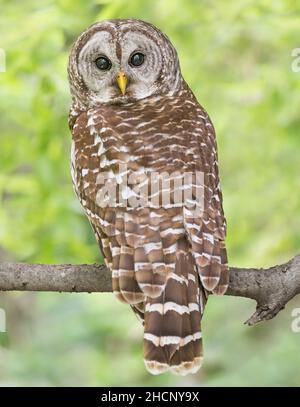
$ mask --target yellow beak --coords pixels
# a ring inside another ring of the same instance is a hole
[[[120,89],[123,96],[125,95],[126,88],[127,82],[127,78],[124,72],[120,70],[116,78],[117,83]]]

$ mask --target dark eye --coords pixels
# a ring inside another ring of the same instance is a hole
[[[95,63],[98,69],[103,71],[108,70],[110,70],[112,65],[110,60],[107,58],[103,56],[99,57],[95,60]]]
[[[144,63],[145,55],[139,52],[133,54],[130,59],[130,64],[133,66],[139,66],[143,64]]]

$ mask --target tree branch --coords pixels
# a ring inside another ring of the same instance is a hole
[[[68,264],[60,265],[30,264],[20,263],[0,263],[0,291],[41,291],[64,292],[112,292],[111,275],[108,269],[102,265],[72,265]],[[245,322],[249,325],[253,325],[263,320],[271,319],[277,315],[294,296],[300,293],[300,253],[287,263],[266,269],[249,269],[230,267],[230,284],[226,295],[250,298],[256,300],[257,304],[256,312]]]

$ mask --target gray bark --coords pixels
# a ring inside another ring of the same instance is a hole
[[[102,265],[73,265],[69,264],[57,265],[14,263],[0,263],[0,291],[41,291],[64,292],[112,292],[111,275],[108,269]],[[293,297],[300,293],[300,253],[287,263],[266,269],[249,269],[230,267],[230,283],[226,295],[250,298],[257,302],[256,312],[245,322],[249,325],[253,325],[263,320],[271,319],[277,315]]]

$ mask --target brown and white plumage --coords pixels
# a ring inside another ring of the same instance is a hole
[[[72,152],[72,174],[76,192],[90,220],[106,262],[112,273],[113,290],[120,300],[129,304],[144,324],[144,353],[146,368],[155,375],[168,370],[183,375],[196,372],[201,365],[202,353],[201,319],[209,292],[220,294],[225,293],[228,283],[228,269],[225,245],[226,225],[222,207],[222,197],[219,181],[215,133],[210,119],[182,78],[176,51],[164,34],[150,24],[135,20],[110,20],[96,24],[85,31],[76,42],[71,53],[69,65],[70,86],[73,99],[69,122],[73,137]],[[133,174],[139,186],[148,185],[152,174],[170,174],[168,187],[172,198],[168,203],[163,200],[164,189],[146,188],[155,204],[123,205],[123,199],[135,199],[135,184],[129,182]],[[113,206],[102,193],[103,174],[118,186]],[[174,197],[178,189],[192,188],[192,202],[177,203]],[[111,62],[110,70],[98,72],[94,65],[98,55],[105,55]],[[139,50],[146,58],[140,67],[131,66],[129,62],[132,54]],[[127,77],[126,92],[122,95],[116,81],[120,71]],[[202,211],[195,214],[199,189],[203,196]],[[184,180],[182,186],[177,186],[175,178]],[[196,178],[196,173],[203,174],[202,183]],[[188,181],[182,176],[187,173],[192,174]],[[122,183],[126,179],[126,188]]]

